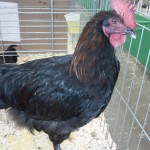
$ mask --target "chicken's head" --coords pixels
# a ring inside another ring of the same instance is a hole
[[[128,34],[132,36],[133,37],[135,37],[135,34],[133,30],[136,26],[134,15],[134,7],[136,7],[130,4],[132,3],[128,0],[110,0],[110,6],[112,10],[109,14],[111,14],[107,19],[103,21],[102,26],[103,31],[105,35],[106,36],[110,38],[110,43],[115,47],[121,46],[125,41],[126,39],[126,35]]]

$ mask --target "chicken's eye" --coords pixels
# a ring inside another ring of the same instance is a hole
[[[117,22],[116,18],[115,20],[114,18],[112,21],[113,24],[116,24]]]

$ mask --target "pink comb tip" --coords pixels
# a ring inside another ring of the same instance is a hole
[[[132,29],[133,29],[137,26],[136,25],[134,14],[134,10],[135,6],[130,5],[133,3],[129,0],[110,0],[110,5],[111,9],[115,10],[117,13],[118,14],[123,18],[125,25],[131,28]]]

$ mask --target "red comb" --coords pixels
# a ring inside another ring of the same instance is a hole
[[[134,14],[134,11],[135,5],[130,5],[133,3],[129,0],[110,0],[110,5],[111,9],[115,10],[117,13],[118,14],[123,18],[125,25],[131,28],[132,29],[133,29],[137,26],[136,25]]]

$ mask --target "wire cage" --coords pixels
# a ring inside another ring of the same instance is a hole
[[[149,93],[150,85],[150,76],[149,72],[150,68],[150,46],[149,42],[150,32],[150,5],[149,0],[146,4],[141,0],[139,1],[135,0],[134,3],[137,3],[136,11],[135,13],[137,21],[137,25],[136,29],[137,39],[128,38],[126,43],[116,51],[118,58],[121,63],[121,69],[118,81],[110,103],[108,107],[95,124],[99,128],[92,128],[93,124],[86,130],[82,129],[82,133],[87,134],[87,143],[84,136],[81,141],[86,143],[81,149],[94,150],[103,150],[107,149],[120,150],[148,150],[150,146],[150,118],[149,114],[150,106],[150,97]],[[49,57],[55,55],[61,55],[71,53],[73,52],[80,33],[85,24],[93,14],[101,10],[109,10],[109,0],[4,0],[6,1],[0,0],[0,38],[1,42],[0,47],[0,56],[4,57],[3,61],[5,62],[4,51],[10,45],[18,45],[16,49],[19,56],[19,60],[18,63],[22,63],[31,60],[44,57]],[[6,139],[8,135],[7,131],[4,133],[0,132],[0,142],[2,146],[2,150],[6,149],[6,145],[10,150],[12,145],[8,143]],[[1,117],[0,122],[0,127],[1,131],[7,130],[2,127],[6,125],[13,130],[14,125],[8,125],[9,123],[6,117]],[[68,21],[66,15],[75,16],[73,15],[78,15],[78,20]],[[39,139],[34,139],[38,144],[38,140],[42,140],[40,136]],[[72,149],[75,148],[75,142],[73,146],[68,148]],[[30,149],[36,149],[36,144],[34,146]],[[63,148],[67,150],[68,143],[66,143],[67,146]],[[78,132],[76,136],[81,136]],[[88,139],[88,135],[92,137]],[[104,138],[99,138],[100,135]],[[4,115],[4,112],[0,113]],[[15,135],[19,136],[18,133]],[[43,146],[44,140],[42,142]]]

